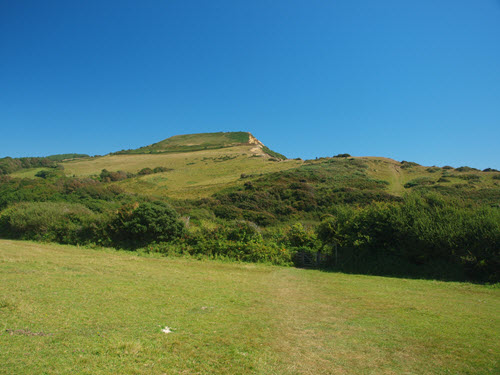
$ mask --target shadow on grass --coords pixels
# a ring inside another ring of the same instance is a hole
[[[460,264],[440,259],[434,260],[430,260],[425,263],[413,263],[401,257],[384,254],[361,254],[357,256],[341,257],[328,256],[322,263],[306,266],[298,264],[294,265],[299,268],[310,269],[315,269],[324,272],[338,272],[350,274],[412,279],[435,280],[451,282],[466,282],[478,284],[491,284],[498,283],[499,280],[486,278],[487,273],[466,264]]]

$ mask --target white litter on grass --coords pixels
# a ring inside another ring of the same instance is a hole
[[[163,332],[167,334],[172,332],[171,328],[170,328],[166,326],[166,327],[161,330]]]

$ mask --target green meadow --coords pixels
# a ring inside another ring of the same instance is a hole
[[[462,283],[352,275],[256,264],[173,258],[156,258],[135,253],[18,241],[0,240],[0,374],[369,374],[492,374],[500,372],[500,292],[499,287]],[[161,332],[168,326],[172,333]]]

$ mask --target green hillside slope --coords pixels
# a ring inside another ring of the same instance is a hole
[[[251,134],[248,132],[218,132],[216,133],[202,133],[181,135],[177,135],[156,143],[136,149],[124,150],[113,153],[114,154],[144,154],[167,153],[172,153],[191,152],[205,150],[211,150],[246,145],[256,145],[263,154],[280,159],[287,159],[284,155],[275,152],[265,146]]]
[[[283,160],[269,156],[261,143],[247,132],[248,142],[232,144],[229,140],[238,141],[236,134],[217,133],[174,137],[170,140],[174,147],[189,147],[213,137],[212,148],[195,151],[118,154],[79,159],[57,163],[49,160],[46,168],[25,168],[39,165],[47,160],[6,160],[20,170],[0,177],[0,235],[11,238],[38,239],[77,244],[96,243],[135,249],[151,243],[149,250],[169,254],[201,254],[250,261],[270,261],[276,264],[292,264],[295,254],[304,251],[333,255],[334,244],[336,262],[330,257],[327,265],[341,271],[490,282],[500,281],[500,230],[500,172],[493,170],[478,171],[472,168],[430,167],[378,157],[352,157],[346,154],[309,160]],[[168,244],[158,244],[157,234],[147,235],[148,243],[139,243],[128,235],[126,228],[139,206],[143,211],[160,212],[162,207],[149,207],[150,202],[170,204],[182,218],[186,231]]]
[[[220,132],[218,133],[205,133],[175,136],[154,144],[134,150],[127,150],[100,157],[61,161],[60,166],[65,176],[85,177],[98,176],[103,169],[114,172],[121,171],[131,174],[137,174],[136,178],[117,183],[129,192],[179,198],[194,198],[208,196],[226,187],[242,184],[240,175],[258,175],[285,170],[299,166],[303,162],[295,160],[286,160],[284,156],[269,149],[248,132]],[[45,168],[25,168],[12,173],[12,177],[32,178]],[[153,169],[160,167],[168,171],[151,175],[138,175],[141,170],[149,168]]]
[[[156,143],[133,150],[123,150],[115,153],[118,154],[151,153],[180,152],[188,152],[212,149],[217,149],[245,144],[249,144],[250,134],[246,132],[220,132],[216,133],[204,133],[181,135],[177,135]]]

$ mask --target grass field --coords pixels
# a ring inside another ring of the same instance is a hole
[[[468,284],[349,275],[271,266],[182,259],[155,258],[108,250],[93,250],[67,246],[0,240],[0,374],[370,374],[493,374],[499,372],[500,344],[500,289],[492,287]],[[174,332],[167,334],[160,330],[167,325]]]

